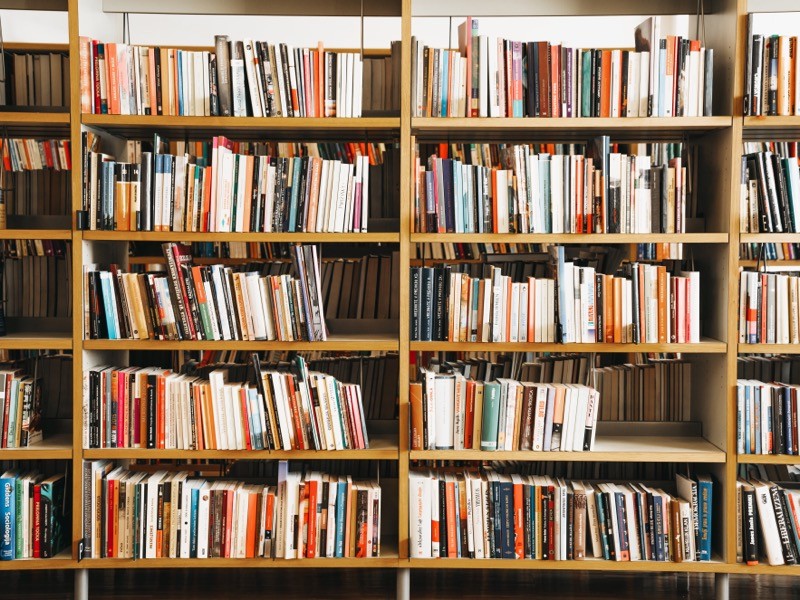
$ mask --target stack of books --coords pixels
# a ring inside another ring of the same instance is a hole
[[[65,474],[60,474],[47,477],[35,471],[9,470],[0,475],[0,516],[3,534],[0,538],[0,560],[8,560],[30,558],[52,558],[70,545],[70,497]]]
[[[67,54],[56,52],[26,52],[10,51],[6,49],[1,60],[3,71],[0,83],[0,105],[12,107],[35,107],[39,110],[56,109],[68,109],[70,105],[70,81],[69,58]]]
[[[747,53],[745,60],[745,73],[743,107],[745,115],[758,116],[777,116],[800,115],[800,87],[797,80],[800,69],[798,62],[798,37],[774,34],[768,35],[752,33],[754,14],[750,14],[748,24]]]
[[[545,41],[515,41],[481,35],[477,19],[469,18],[458,27],[459,50],[431,48],[412,38],[412,115],[420,117],[639,117],[706,116],[712,115],[713,79],[713,50],[705,48],[701,41],[665,34],[659,15],[648,19],[635,29],[634,50],[576,48]]]
[[[418,151],[414,205],[415,231],[441,233],[685,233],[692,174],[689,152],[682,143],[612,144],[608,136],[600,136],[588,147],[578,144],[548,144],[439,146],[427,158]]]
[[[85,558],[127,558],[142,559],[165,558],[271,558],[284,559],[317,558],[368,558],[380,556],[381,488],[376,481],[355,482],[348,476],[335,476],[313,471],[303,474],[289,471],[286,460],[279,464],[277,485],[224,479],[209,480],[184,471],[148,471],[128,470],[108,460],[83,462],[83,525]]]
[[[322,263],[322,287],[327,319],[399,319],[399,252],[393,252],[389,255],[370,255],[355,259],[338,259]]]
[[[410,473],[409,495],[410,551],[411,558],[449,558],[563,560],[584,560],[588,557],[618,561],[711,561],[713,481],[703,474],[694,478],[676,477],[677,495],[642,483],[617,484],[566,480],[561,478],[504,474],[485,468],[478,472],[444,473],[428,471]]]
[[[737,377],[741,379],[754,379],[766,382],[778,382],[795,385],[800,384],[800,356],[792,355],[772,355],[768,356],[757,354],[755,355],[737,356]]]
[[[764,557],[769,565],[796,565],[800,559],[800,521],[797,516],[800,512],[800,492],[794,485],[788,484],[783,485],[770,481],[758,479],[747,480],[740,478],[737,482],[737,522],[738,528],[737,559],[750,565],[757,565]]]
[[[798,438],[798,386],[778,383],[766,383],[761,381],[738,379],[737,384],[737,453],[742,454],[783,454],[796,455],[800,454],[800,442]]]
[[[790,273],[760,272],[745,270],[740,273],[739,300],[739,343],[746,344],[793,344],[800,343],[800,321],[798,317],[800,290],[800,276]]]
[[[454,449],[558,451],[587,451],[593,448],[600,401],[600,394],[592,388],[580,385],[530,383],[501,378],[491,382],[468,379],[460,373],[448,374],[421,369],[420,382],[410,382],[411,430],[411,447],[415,450]]]
[[[800,229],[800,169],[798,162],[797,142],[745,142],[742,160],[742,176],[740,188],[740,228],[741,232],[764,233],[797,233]]]
[[[318,255],[316,246],[292,246],[294,275],[266,276],[256,270],[241,270],[223,265],[193,266],[188,247],[178,244],[168,243],[163,245],[168,268],[167,273],[127,274],[114,265],[105,270],[92,266],[86,268],[84,279],[84,327],[89,339],[239,340],[324,341],[328,335],[322,298]]]
[[[379,205],[381,198],[383,146],[373,144],[331,144],[273,145],[235,142],[223,136],[214,137],[211,142],[169,143],[156,134],[152,144],[134,143],[124,162],[98,151],[99,140],[90,133],[84,133],[84,183],[82,208],[87,214],[87,229],[128,231],[307,232],[367,232],[371,203]]]
[[[7,240],[3,244],[2,279],[5,304],[4,310],[6,318],[25,317],[46,318],[44,317],[65,318],[72,316],[72,301],[71,284],[72,276],[71,243],[67,241],[55,240]]]
[[[226,35],[216,35],[214,51],[139,46],[101,41],[80,37],[80,79],[82,112],[98,114],[263,117],[361,117],[363,64],[360,53],[326,51],[320,41],[318,48],[299,48],[253,40],[233,41]]]

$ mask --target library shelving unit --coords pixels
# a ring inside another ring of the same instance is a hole
[[[741,111],[747,10],[791,10],[791,0],[732,0],[705,2],[705,42],[715,52],[714,117],[610,119],[511,118],[507,119],[411,118],[411,39],[415,20],[440,17],[597,16],[669,14],[695,15],[697,0],[609,0],[591,3],[580,0],[481,2],[474,0],[362,0],[279,2],[202,0],[189,4],[176,0],[23,0],[5,1],[0,8],[45,8],[68,11],[71,105],[69,113],[0,112],[0,125],[23,135],[69,135],[72,146],[72,229],[0,230],[0,239],[50,238],[72,241],[73,318],[68,332],[21,332],[0,338],[0,348],[52,348],[73,351],[73,434],[53,437],[32,449],[0,451],[1,460],[58,459],[72,462],[72,532],[70,548],[54,559],[0,562],[0,569],[74,569],[76,599],[88,598],[89,569],[180,568],[378,568],[396,571],[398,598],[409,598],[411,569],[503,569],[715,573],[717,599],[727,598],[728,574],[799,574],[800,567],[745,566],[736,562],[736,476],[739,463],[791,464],[794,457],[736,456],[735,388],[738,353],[798,353],[798,346],[737,345],[737,297],[740,242],[800,242],[800,235],[739,234],[738,187],[742,139],[800,135],[800,117],[744,118]],[[115,30],[90,32],[107,40],[118,34],[121,13],[393,16],[401,20],[401,111],[399,117],[328,119],[81,115],[80,108],[78,38],[83,33],[79,12],[90,9],[113,21]],[[326,559],[279,561],[261,559],[153,560],[77,559],[81,534],[81,461],[99,459],[302,459],[393,461],[397,463],[397,498],[385,504],[397,523],[397,539],[382,543],[382,557],[375,559]],[[400,352],[398,430],[376,438],[370,450],[327,453],[300,451],[187,451],[124,449],[82,450],[82,370],[134,350],[182,350],[186,349],[394,351]],[[141,140],[157,132],[200,137],[223,133],[236,137],[260,136],[273,140],[312,140],[392,137],[400,140],[400,229],[392,233],[336,234],[302,233],[251,234],[78,231],[73,215],[81,206],[81,133],[86,128]],[[620,463],[659,462],[701,465],[716,477],[718,501],[714,515],[712,562],[663,563],[659,562],[409,559],[408,476],[411,460],[495,460]],[[398,334],[339,334],[322,343],[238,342],[175,342],[83,339],[81,278],[84,264],[97,260],[128,264],[128,241],[360,242],[400,244],[400,314]],[[412,244],[452,242],[633,244],[645,242],[685,242],[703,273],[702,304],[703,339],[698,344],[495,344],[419,342],[409,340],[409,270]],[[416,141],[581,140],[605,132],[620,140],[689,140],[700,149],[701,173],[697,192],[705,207],[704,233],[644,235],[480,234],[425,234],[412,232],[413,158]],[[415,351],[684,352],[703,376],[694,378],[692,418],[698,426],[687,435],[656,424],[600,432],[594,452],[559,453],[452,451],[409,451],[409,355]]]

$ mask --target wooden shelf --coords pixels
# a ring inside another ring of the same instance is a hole
[[[52,240],[72,240],[72,230],[50,229],[0,229],[0,239],[14,240],[19,239],[25,240],[29,239]]]
[[[783,130],[790,129],[800,130],[800,116],[745,116],[743,119],[743,128],[746,130],[768,130],[779,129]]]
[[[773,267],[777,268],[786,267],[795,267],[800,266],[800,260],[792,260],[770,259],[766,261],[767,266],[771,268]],[[745,259],[739,259],[739,265],[745,267],[755,267],[757,264],[757,260]]]
[[[410,451],[410,458],[421,460],[450,460],[576,462],[665,463],[679,462],[704,463],[725,463],[727,457],[724,452],[703,438],[655,436],[609,436],[596,439],[594,450],[583,452],[484,451],[476,450],[444,450]]]
[[[738,354],[751,353],[782,354],[800,354],[800,345],[796,344],[748,344],[738,343]]]
[[[72,569],[77,567],[77,561],[72,558],[70,549],[66,548],[65,550],[53,557],[48,559],[35,558],[21,559],[16,559],[8,561],[0,561],[0,571],[20,571],[43,570],[57,570]]]
[[[800,565],[780,565],[772,566],[765,563],[756,565],[747,565],[743,563],[733,563],[728,572],[736,574],[765,575],[771,575],[796,576],[800,575]]]
[[[12,110],[8,111],[0,111],[0,126],[7,127],[12,137],[33,137],[64,138],[69,137],[70,113],[68,112],[34,111],[17,111]]]
[[[692,353],[724,353],[727,349],[725,342],[711,339],[703,338],[700,343],[694,344],[649,343],[643,344],[583,343],[560,344],[556,343],[501,343],[426,341],[410,341],[410,347],[411,351],[482,351],[523,352],[527,351],[540,352],[560,352],[564,353],[579,352],[612,353],[629,353],[642,352],[675,353],[679,352]],[[796,351],[800,351],[799,345]]]
[[[400,117],[324,118],[259,117],[221,117],[146,115],[125,115],[85,114],[81,116],[82,124],[106,130],[127,137],[137,137],[150,136],[155,131],[172,134],[201,138],[224,134],[229,136],[242,137],[256,134],[262,136],[267,133],[271,138],[289,139],[328,139],[332,137],[341,139],[356,138],[360,140],[367,134],[373,137],[399,137]]]
[[[781,454],[777,455],[773,454],[737,454],[737,462],[740,464],[762,464],[785,465],[789,465],[800,464],[800,456],[794,455],[789,455]]]
[[[45,332],[26,332],[24,333],[9,333],[8,335],[0,337],[0,349],[46,349],[65,350],[72,349],[72,338],[68,333],[60,334],[56,334]]]
[[[65,433],[44,438],[40,443],[24,448],[0,449],[0,460],[29,460],[72,459],[72,437],[70,433]]]
[[[507,234],[493,233],[469,233],[465,234],[449,233],[411,233],[410,238],[411,242],[426,243],[442,242],[449,243],[547,243],[554,244],[577,243],[603,243],[610,244],[617,243],[621,244],[636,243],[694,243],[727,244],[729,237],[727,233],[696,233],[674,234],[561,234],[535,233],[529,234],[511,233]]]
[[[593,132],[610,133],[631,132],[644,134],[676,132],[680,133],[691,132],[697,133],[726,128],[732,126],[732,116],[717,116],[715,117],[686,117],[608,118],[455,118],[415,117],[411,119],[412,133],[422,137],[429,137],[439,134],[463,134],[474,138],[489,133],[512,132],[595,133]]]
[[[794,233],[741,233],[739,237],[741,243],[800,243],[800,234]]]
[[[292,450],[288,451],[278,450],[174,450],[134,448],[83,449],[82,454],[85,459],[149,459],[154,460],[187,459],[201,460],[209,459],[250,460],[281,460],[285,459],[308,460],[397,460],[399,455],[396,437],[370,436],[370,448],[362,450],[325,451],[305,450]]]
[[[328,341],[304,341],[296,342],[274,341],[227,341],[205,340],[201,341],[191,340],[180,341],[154,340],[83,340],[84,350],[280,350],[333,351],[385,351],[398,350],[399,344],[398,337],[387,334],[379,334],[372,336],[342,334],[329,337]]]
[[[718,559],[706,562],[615,561],[590,558],[586,560],[559,561],[523,559],[519,560],[451,558],[441,559],[408,559],[408,567],[419,569],[468,569],[513,570],[582,571],[618,571],[659,572],[672,573],[679,572],[702,573],[714,573],[727,572],[729,565]],[[404,566],[405,561],[401,561],[400,566]]]
[[[311,233],[299,232],[291,233],[235,232],[169,232],[159,231],[155,232],[145,231],[95,231],[82,231],[82,239],[89,241],[118,241],[122,242],[133,241],[168,242],[172,241],[191,242],[276,242],[319,243],[323,242],[346,243],[400,243],[400,233],[384,232],[346,233]]]

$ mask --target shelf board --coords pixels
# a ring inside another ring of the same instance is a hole
[[[118,241],[122,242],[133,241],[168,242],[172,241],[193,242],[282,242],[313,243],[327,242],[350,243],[399,243],[401,234],[394,232],[336,233],[315,233],[297,232],[293,233],[235,232],[175,232],[153,231],[95,231],[82,231],[83,240],[100,241]]]
[[[800,234],[796,233],[741,233],[739,236],[740,243],[800,243]]]
[[[725,353],[728,345],[724,342],[707,338],[702,338],[700,343],[694,344],[649,343],[641,344],[585,343],[571,343],[567,344],[551,343],[515,343],[511,342],[501,343],[426,341],[410,341],[410,347],[411,351],[495,351],[522,352],[526,351],[541,352],[561,352],[565,353],[576,352],[617,353],[654,352],[675,353],[679,352],[692,353]],[[800,345],[796,351],[800,352]]]
[[[647,561],[617,561],[589,558],[585,560],[568,560],[564,561],[523,559],[519,560],[454,558],[434,559],[411,559],[399,562],[402,569],[407,563],[410,568],[423,569],[474,569],[572,571],[614,571],[711,573],[727,572],[730,566],[718,558],[713,561],[669,562]]]
[[[0,239],[14,240],[19,239],[27,240],[28,239],[53,240],[72,240],[72,231],[59,229],[0,229]]]
[[[17,559],[6,561],[0,561],[0,571],[47,570],[60,570],[76,568],[78,564],[77,561],[72,558],[70,549],[67,548],[52,558],[46,559],[39,558]]]
[[[48,11],[68,11],[68,0],[0,0],[0,9],[7,10],[25,10]]]
[[[375,435],[370,438],[370,449],[333,451],[297,450],[284,451],[280,450],[186,450],[129,448],[83,449],[82,454],[85,459],[150,459],[154,460],[185,459],[275,460],[291,459],[308,460],[397,460],[399,455],[396,438]]]
[[[103,0],[103,11],[107,13],[219,15],[234,15],[257,16],[263,15],[286,16],[326,16],[337,17],[341,16],[396,17],[400,17],[402,3],[398,0],[384,0],[359,3],[359,0],[338,0],[334,4],[324,0],[307,0],[301,3],[255,2],[248,0],[229,0],[223,3],[213,0],[193,0],[190,8],[183,0],[138,0],[134,2],[127,0]]]
[[[83,340],[84,350],[259,350],[354,351],[384,351],[399,350],[399,338],[390,334],[377,334],[368,338],[361,334],[338,334],[329,337],[327,341],[303,341],[297,342],[275,341],[260,341],[188,340],[178,341],[156,340]]]
[[[265,134],[283,139],[305,139],[355,136],[360,139],[366,134],[373,136],[399,136],[400,117],[324,118],[258,117],[237,117],[138,115],[83,114],[81,118],[82,124],[107,130],[126,137],[149,136],[155,131],[204,137],[224,134],[239,137],[255,134],[261,135]]]
[[[0,349],[46,349],[67,350],[72,348],[72,338],[68,333],[60,334],[55,334],[48,332],[25,332],[23,333],[9,333],[8,335],[0,337]]]
[[[780,269],[782,267],[796,267],[800,266],[800,260],[794,260],[788,259],[784,260],[780,259],[770,259],[766,261],[766,265],[770,268]],[[758,263],[758,261],[750,259],[739,259],[739,265],[743,267],[755,267]]]
[[[800,456],[795,455],[775,454],[737,454],[737,460],[739,464],[762,464],[789,465],[800,464]]]
[[[595,450],[584,452],[482,451],[478,450],[444,450],[410,451],[410,458],[421,460],[470,460],[582,462],[639,462],[662,463],[681,462],[704,463],[725,463],[727,457],[724,452],[703,438],[658,436],[608,436],[596,438]]]
[[[702,243],[727,244],[729,237],[727,233],[695,233],[673,234],[568,234],[534,233],[529,234],[513,233],[411,233],[410,242],[425,243],[440,242],[455,243],[594,243],[619,244],[632,243]]]
[[[473,137],[492,132],[540,132],[544,131],[572,133],[579,132],[635,132],[645,134],[656,132],[702,132],[726,128],[732,125],[732,116],[716,116],[714,117],[662,117],[628,118],[472,118],[413,117],[411,121],[412,132],[423,137],[439,134],[456,133]]]
[[[70,112],[32,111],[12,111],[0,111],[0,126],[7,127],[12,137],[40,137],[57,138],[69,136]]]
[[[45,437],[40,443],[24,448],[0,449],[0,460],[29,460],[72,459],[72,436],[69,432],[48,437]]]
[[[738,343],[738,354],[751,353],[784,354],[800,354],[800,344],[748,344]]]
[[[531,2],[527,0],[508,0],[498,3],[486,3],[480,0],[449,0],[442,2],[428,2],[424,0],[413,0],[411,11],[412,17],[444,17],[453,18],[455,23],[460,16],[489,17],[489,18],[502,17],[563,16],[572,17],[576,15],[587,16],[666,14],[696,14],[696,5],[690,0],[675,0],[667,3],[648,0],[632,3],[625,0],[605,0],[601,2],[586,2],[582,0],[560,0],[556,2]]]
[[[800,116],[745,116],[743,119],[743,127],[749,134],[750,130],[762,130],[766,131],[775,130],[785,130],[787,129],[800,130]]]
[[[746,575],[784,575],[796,576],[800,575],[800,565],[776,565],[774,566],[764,563],[756,565],[747,565],[743,563],[735,563],[728,566],[728,572],[736,574]]]

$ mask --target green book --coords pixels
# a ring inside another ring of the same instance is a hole
[[[583,50],[581,62],[582,73],[581,106],[581,117],[591,117],[591,108],[593,99],[591,91],[592,69],[592,52]]]
[[[65,498],[66,478],[64,474],[53,476],[41,482],[42,522],[41,558],[50,558],[54,556],[67,545],[68,533],[68,526],[65,507]]]
[[[493,451],[497,449],[498,430],[500,407],[501,387],[499,383],[495,382],[489,382],[484,385],[484,396],[482,420],[481,435],[481,450],[486,451]]]

